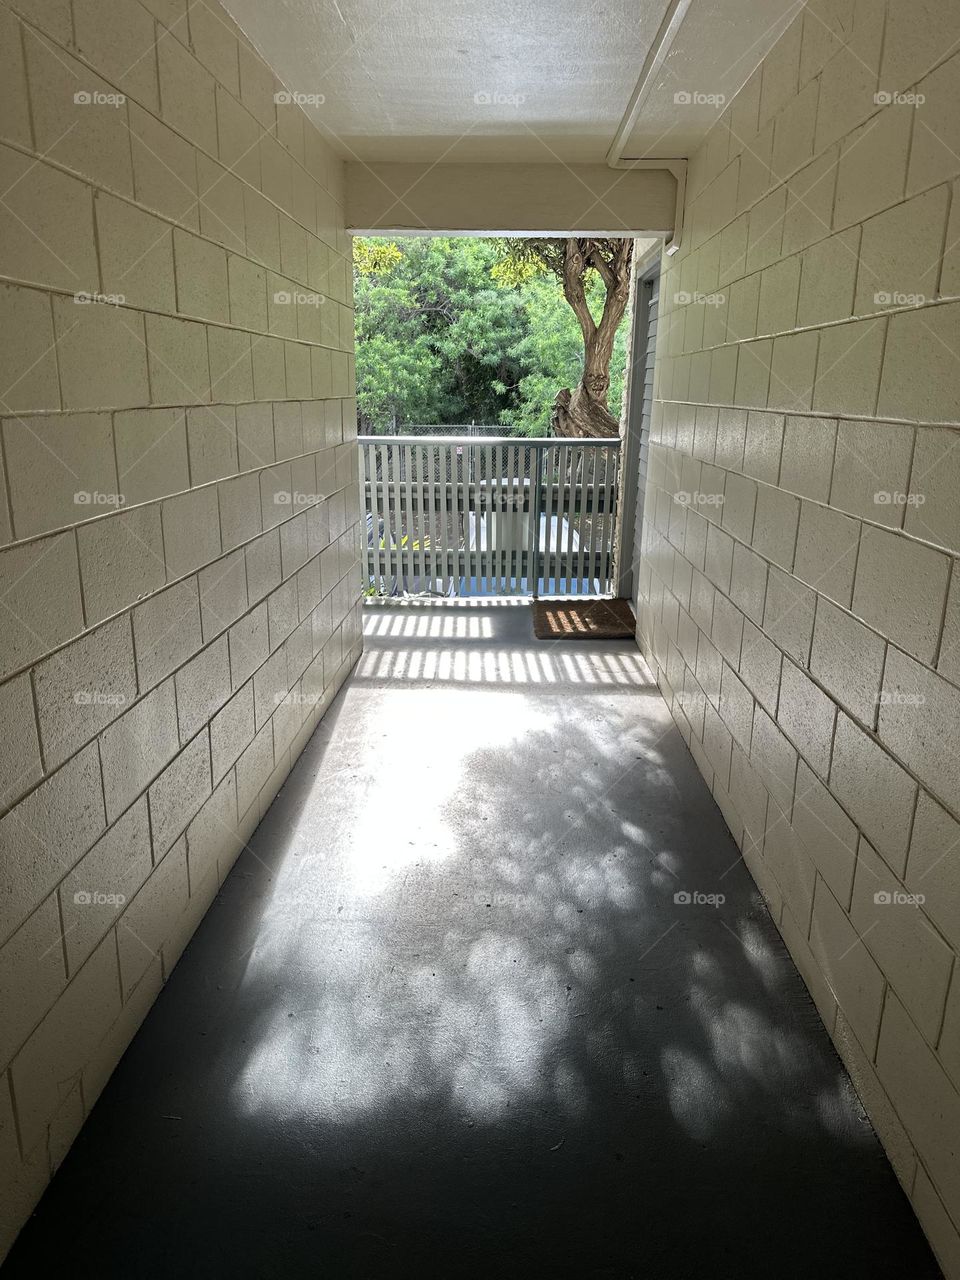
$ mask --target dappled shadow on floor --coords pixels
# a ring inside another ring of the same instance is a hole
[[[768,1277],[923,1280],[938,1273],[801,983],[662,702],[585,678],[579,687],[376,678],[384,653],[395,662],[403,637],[379,637],[373,643],[219,896],[14,1253],[10,1275],[36,1275],[69,1252],[74,1275],[119,1276],[391,1277],[395,1276]],[[596,648],[595,675],[613,657],[645,687],[640,656],[623,645]],[[438,655],[472,641],[438,636]]]

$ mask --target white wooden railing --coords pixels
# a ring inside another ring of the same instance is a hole
[[[465,436],[360,436],[360,482],[366,505],[366,573],[371,591],[377,594],[506,595],[565,596],[602,595],[611,592],[620,449],[619,440],[572,440],[509,438],[481,439]]]

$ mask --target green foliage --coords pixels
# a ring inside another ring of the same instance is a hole
[[[582,369],[582,341],[577,320],[563,296],[560,283],[540,255],[513,252],[513,241],[472,238],[412,237],[393,240],[358,238],[354,241],[358,408],[361,432],[384,434],[409,424],[502,424],[506,430],[533,436],[547,433],[554,396],[561,387],[575,387]],[[624,365],[624,323],[619,331],[611,369],[610,411],[619,415]],[[605,290],[594,271],[587,276],[588,299],[595,317],[600,315]]]
[[[358,403],[362,429],[383,432],[408,423],[441,423],[498,422],[501,412],[512,405],[517,395],[505,389],[514,386],[522,370],[509,354],[523,320],[521,299],[514,292],[497,287],[489,273],[496,259],[496,248],[487,240],[416,237],[391,242],[398,254],[386,270],[368,270],[375,241],[355,240],[355,282]]]
[[[501,237],[494,241],[498,249],[499,261],[495,270],[505,283],[521,284],[535,275],[550,271],[560,280],[563,276],[566,240],[559,238],[523,237],[519,238]]]
[[[389,271],[403,259],[403,254],[400,248],[393,242],[377,238],[367,238],[354,241],[354,267],[358,274],[365,276],[373,274],[383,274]]]

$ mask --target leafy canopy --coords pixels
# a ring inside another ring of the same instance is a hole
[[[575,317],[564,297],[550,253],[553,245],[562,271],[563,241],[488,239],[472,237],[410,237],[391,240],[358,237],[354,241],[354,285],[356,314],[358,415],[363,433],[385,433],[413,424],[496,424],[523,435],[546,435],[557,388],[576,385],[584,363],[582,337]],[[620,411],[625,353],[625,325],[620,326],[611,363],[610,409],[616,416]],[[594,317],[600,318],[605,294],[600,277],[592,269],[586,276],[587,302]]]

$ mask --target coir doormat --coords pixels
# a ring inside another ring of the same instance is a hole
[[[636,625],[633,613],[627,601],[622,599],[589,599],[581,601],[536,601],[533,607],[534,635],[539,639],[615,639],[634,638]]]

